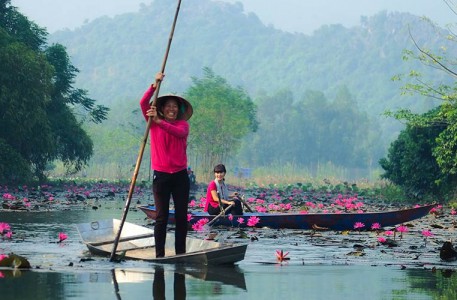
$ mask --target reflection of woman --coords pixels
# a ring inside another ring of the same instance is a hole
[[[221,212],[221,208],[226,209],[229,205],[233,204],[232,207],[225,211],[226,214],[241,215],[243,214],[243,209],[240,201],[237,197],[236,193],[230,196],[228,194],[228,190],[225,184],[225,179],[226,169],[223,164],[218,164],[214,168],[215,179],[209,183],[207,190],[206,202],[205,209],[209,214],[213,215],[217,215]]]
[[[166,300],[166,290],[165,281],[164,270],[163,266],[156,265],[155,268],[153,284],[153,300]],[[185,275],[175,271],[174,274],[174,286],[173,284],[174,299],[186,299]]]

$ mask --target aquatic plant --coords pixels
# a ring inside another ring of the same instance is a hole
[[[433,233],[429,230],[424,230],[421,232],[424,237],[425,237],[424,242],[425,242],[424,247],[426,247],[427,239],[429,237],[433,236]]]
[[[59,242],[60,243],[67,239],[68,237],[68,235],[63,232],[59,232],[58,236]]]
[[[197,221],[197,222],[192,225],[192,229],[196,231],[202,231],[206,228],[203,227],[209,222],[209,220],[208,218],[204,218]]]
[[[408,227],[403,225],[399,225],[401,226],[396,227],[396,231],[400,232],[400,241],[403,237],[403,233],[409,232],[408,231]]]
[[[247,222],[247,226],[252,227],[256,226],[259,223],[260,219],[260,218],[255,216],[251,216],[248,220]]]
[[[6,232],[11,230],[10,226],[9,224],[4,222],[0,222],[0,234],[2,234],[6,233]]]
[[[377,223],[373,223],[371,226],[371,229],[374,230],[379,230],[381,228],[381,224],[376,222]]]
[[[360,229],[365,227],[365,224],[361,222],[356,222],[354,225],[354,229],[359,229],[360,231]]]
[[[286,260],[290,260],[290,258],[286,256],[290,253],[288,252],[284,253],[283,250],[276,250],[276,255],[277,261],[282,263],[282,262]]]

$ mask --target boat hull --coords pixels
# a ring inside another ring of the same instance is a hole
[[[187,253],[176,255],[174,251],[174,234],[167,234],[166,251],[165,257],[159,258],[155,257],[153,230],[149,228],[125,222],[116,249],[116,256],[158,263],[187,264],[218,265],[227,265],[234,264],[244,259],[247,248],[247,244],[242,244],[222,243],[194,238],[186,238],[186,247]],[[114,219],[112,220],[105,220],[88,223],[78,224],[77,228],[83,241],[91,253],[95,255],[110,256],[120,223],[119,220]]]
[[[354,224],[361,221],[366,227],[364,228],[370,228],[372,224],[378,223],[383,227],[393,226],[411,221],[426,216],[435,205],[433,204],[419,207],[390,211],[380,212],[348,213],[311,213],[307,214],[293,213],[245,213],[241,216],[234,215],[232,221],[227,217],[222,217],[215,221],[213,225],[241,227],[246,227],[250,217],[258,217],[259,221],[254,227],[266,227],[276,229],[307,229],[326,228],[332,230],[349,230],[354,229]],[[192,212],[192,217],[189,223],[193,224],[206,217],[210,222],[215,217],[203,212]],[[154,206],[139,206],[138,208],[144,212],[148,218],[155,219],[156,213]],[[169,223],[175,223],[175,216],[174,211],[170,210]],[[237,220],[241,217],[245,221],[240,224]]]

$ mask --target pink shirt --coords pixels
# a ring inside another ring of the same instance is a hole
[[[187,121],[183,120],[168,121],[162,120],[159,125],[152,121],[150,129],[151,143],[151,168],[154,170],[169,173],[175,173],[187,169],[187,156],[186,152],[187,146],[187,139],[189,132],[189,125]],[[149,101],[154,93],[155,89],[151,86],[144,94],[140,101],[140,106],[143,114],[147,122],[149,117],[145,114],[150,107]]]
[[[215,201],[214,200],[211,193],[213,190],[217,191],[217,187],[215,182],[214,180],[209,183],[207,190],[206,200],[205,207],[204,211],[208,211],[208,206],[210,205],[215,208],[219,207],[219,203]]]

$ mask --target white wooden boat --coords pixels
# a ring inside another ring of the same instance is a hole
[[[154,233],[153,229],[124,221],[123,229],[120,235],[116,251],[116,256],[128,259],[133,259],[161,263],[190,264],[217,265],[233,264],[244,259],[247,246],[246,244],[223,243],[219,242],[188,237],[186,240],[186,247],[187,253],[176,255],[174,248],[174,233],[167,233],[165,257],[159,258],[155,257],[154,240]],[[110,256],[117,233],[121,221],[116,219],[104,220],[87,223],[77,224],[78,231],[84,243],[92,254],[106,256]]]

